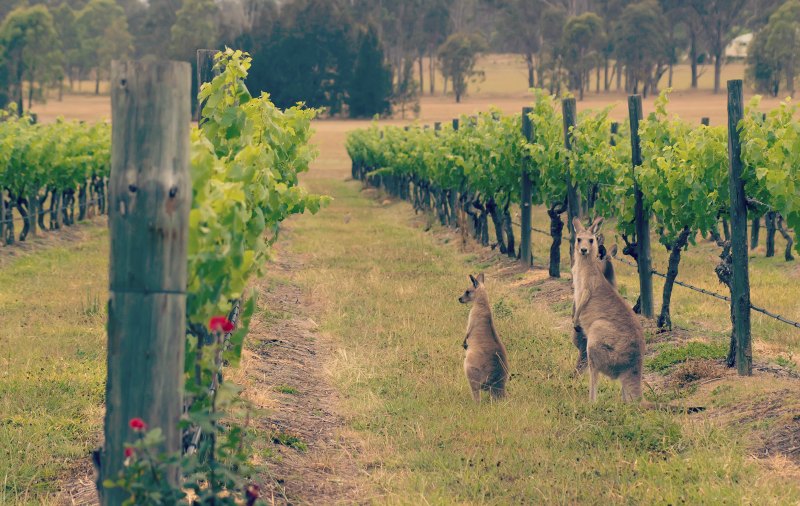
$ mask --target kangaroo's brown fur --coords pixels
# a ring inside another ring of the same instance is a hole
[[[601,267],[600,269],[604,276],[612,286],[616,289],[616,284],[615,273],[611,257],[615,257],[617,252],[617,246],[613,245],[609,253],[604,246],[604,236],[598,233],[602,222],[602,218],[597,218],[591,226],[589,230],[596,236]],[[585,369],[587,365],[587,350],[586,352],[587,340],[586,335],[580,327],[574,329],[573,334],[573,343],[579,352],[575,368],[575,374],[580,375]],[[573,316],[575,308],[573,303]]]
[[[458,300],[462,303],[472,303],[463,345],[466,350],[464,368],[475,401],[480,403],[480,395],[482,390],[488,391],[492,399],[497,399],[505,396],[505,384],[509,376],[507,353],[494,326],[488,295],[484,283],[484,274],[479,274],[477,278],[470,275],[471,285]]]
[[[644,334],[641,324],[630,307],[603,275],[601,262],[598,256],[598,243],[595,233],[603,220],[597,221],[590,231],[585,229],[578,218],[572,220],[576,233],[574,263],[572,271],[575,307],[573,323],[576,328],[582,328],[587,338],[587,353],[590,378],[590,400],[596,401],[599,372],[613,379],[620,379],[622,386],[623,401],[638,401],[641,397],[642,360],[645,350]]]

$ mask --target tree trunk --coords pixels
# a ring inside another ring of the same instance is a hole
[[[100,69],[98,68],[96,69],[95,90],[95,95],[99,95],[100,77]]]
[[[14,207],[13,203],[15,198],[9,192],[9,199],[6,201],[1,190],[0,192],[0,204],[2,204],[4,208],[4,214],[6,222],[4,229],[5,236],[4,241],[6,245],[12,245],[15,241],[15,228],[13,211]]]
[[[792,249],[794,242],[791,236],[786,229],[782,215],[778,214],[777,217],[777,228],[787,243],[785,251],[785,260],[790,261],[794,260],[792,253]]]
[[[596,68],[596,92],[599,96],[600,91],[600,87],[601,69],[599,65]]]
[[[729,223],[727,219],[728,218],[723,217],[722,220],[723,230],[723,234],[726,241],[730,241],[731,236],[730,235],[730,230]]]
[[[29,82],[28,97],[28,110],[30,111],[32,107],[32,103],[34,92],[34,82],[32,78]]]
[[[732,265],[731,244],[727,240],[723,245],[723,250],[720,256],[720,262],[715,268],[715,272],[720,282],[728,287],[729,292],[732,298],[733,294],[731,287],[732,273]],[[730,317],[732,325],[728,356],[727,354],[726,363],[728,367],[734,367],[736,363],[737,340],[735,330],[736,327],[734,305],[730,303]]]
[[[721,69],[723,60],[722,59],[722,55],[720,50],[720,54],[715,55],[714,68],[714,93],[717,94],[720,92],[721,86]]]
[[[49,193],[47,187],[45,187],[43,195],[38,198],[37,206],[37,216],[38,228],[42,231],[46,231],[47,227],[44,220],[45,216],[45,204],[48,198]]]
[[[621,91],[622,87],[622,66],[621,64],[618,60],[616,63],[615,61],[616,71],[616,90],[617,92]]]
[[[505,232],[507,240],[507,255],[511,258],[516,258],[516,251],[515,238],[512,223],[511,215],[509,209],[510,199],[508,199],[504,207],[503,214],[503,220]]]
[[[528,51],[525,55],[526,62],[528,71],[528,87],[533,89],[535,85],[534,78],[534,61],[532,52]]]
[[[690,230],[685,227],[676,240],[672,245],[670,253],[667,273],[662,296],[662,310],[657,322],[658,328],[672,330],[672,325],[670,313],[670,308],[671,296],[675,280],[677,278],[681,252],[683,248],[687,245],[690,234]]]
[[[772,211],[768,211],[765,216],[766,236],[766,257],[769,258],[773,257],[775,254],[775,240],[776,226],[775,222],[776,218],[776,212]]]
[[[757,216],[752,219],[751,224],[751,232],[750,249],[753,250],[758,247],[760,231],[760,216]]]
[[[500,253],[504,254],[507,252],[506,243],[504,239],[503,222],[501,215],[494,199],[491,198],[487,200],[486,209],[491,217],[494,226],[496,238]]]
[[[19,239],[20,243],[25,241],[30,230],[31,220],[28,208],[28,203],[26,199],[19,197],[16,202],[17,208],[23,220],[23,228],[20,234]]]
[[[673,76],[674,66],[672,62],[671,61],[669,65],[668,76],[668,87],[671,88],[673,87]]]
[[[424,68],[423,61],[423,57],[421,54],[418,61],[419,76],[420,82],[420,96],[424,95],[424,79],[423,72]]]
[[[697,61],[698,57],[697,50],[697,36],[694,30],[689,30],[691,31],[690,40],[690,49],[689,54],[691,73],[691,89],[698,89],[698,68]]]
[[[432,97],[435,93],[435,61],[433,53],[433,49],[432,46],[429,50],[429,82],[430,94]]]
[[[552,205],[548,211],[548,215],[551,221],[550,226],[550,234],[552,239],[552,243],[550,248],[549,265],[549,274],[551,277],[560,278],[561,248],[563,229],[564,225],[560,215],[566,210],[566,205]]]

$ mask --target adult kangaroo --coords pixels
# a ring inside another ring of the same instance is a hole
[[[616,280],[615,273],[611,257],[615,257],[617,252],[617,246],[613,245],[610,252],[605,248],[603,236],[598,233],[602,224],[602,218],[597,217],[588,230],[595,235],[598,248],[598,256],[601,262],[601,271],[609,283],[616,289]],[[579,352],[575,368],[575,374],[580,375],[585,369],[587,365],[587,353],[586,348],[587,344],[586,335],[580,327],[574,329],[572,339],[575,346]],[[575,308],[573,304],[573,312]]]
[[[573,320],[574,327],[582,329],[586,336],[587,361],[590,377],[590,399],[595,402],[597,394],[598,377],[600,373],[621,381],[623,401],[638,401],[641,397],[642,359],[645,351],[644,332],[638,319],[627,303],[603,275],[603,265],[599,257],[598,243],[596,233],[602,223],[602,218],[597,220],[589,230],[585,229],[580,220],[576,217],[573,222],[576,233],[574,260],[572,272],[575,308]]]

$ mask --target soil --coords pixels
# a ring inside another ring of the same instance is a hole
[[[320,310],[292,280],[293,273],[303,268],[302,258],[287,253],[285,246],[290,234],[283,230],[282,245],[275,256],[279,259],[270,265],[270,277],[258,280],[254,287],[258,297],[258,312],[253,317],[248,338],[248,348],[243,367],[245,389],[242,396],[264,411],[251,422],[262,433],[269,434],[269,440],[260,442],[266,445],[263,464],[267,470],[261,475],[262,493],[268,503],[289,504],[353,503],[362,495],[357,478],[358,470],[355,460],[361,449],[346,434],[346,424],[338,409],[339,399],[326,371],[326,363],[335,351],[329,338],[319,331],[315,319]]]

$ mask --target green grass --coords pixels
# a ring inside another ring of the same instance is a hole
[[[99,443],[102,417],[105,379],[105,305],[99,301],[106,299],[108,263],[107,234],[103,227],[89,228],[87,241],[35,252],[12,261],[0,269],[0,375],[0,503],[41,503],[56,491],[57,480],[70,473],[79,459],[86,459],[90,450]]]
[[[693,359],[721,359],[726,357],[728,351],[727,346],[719,344],[711,344],[700,342],[690,342],[686,344],[677,346],[668,342],[663,346],[659,353],[645,360],[645,368],[649,370],[663,373],[670,369],[674,365]]]
[[[391,504],[627,503],[631,504],[788,503],[800,501],[800,483],[771,473],[748,456],[746,429],[727,427],[711,418],[693,418],[656,411],[644,411],[619,403],[619,386],[603,379],[598,404],[589,404],[587,379],[571,377],[574,353],[569,337],[568,314],[556,313],[527,288],[512,288],[510,281],[486,277],[491,299],[501,314],[495,323],[508,348],[513,376],[505,402],[473,404],[462,369],[462,343],[468,308],[456,301],[468,283],[467,274],[478,270],[478,259],[457,253],[455,245],[410,226],[410,209],[403,203],[382,206],[358,195],[358,184],[312,178],[306,181],[311,190],[328,192],[337,199],[321,215],[291,221],[292,249],[306,258],[297,279],[315,300],[323,302],[322,330],[333,337],[337,349],[328,367],[342,394],[342,411],[364,445],[360,458],[378,492],[373,501]]]

